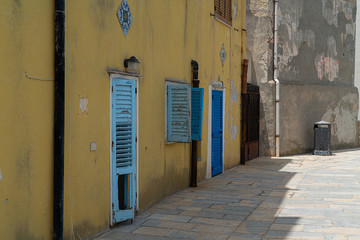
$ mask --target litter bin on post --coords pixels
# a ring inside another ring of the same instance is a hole
[[[314,155],[331,155],[331,125],[329,122],[321,121],[320,122],[316,122],[314,125]]]

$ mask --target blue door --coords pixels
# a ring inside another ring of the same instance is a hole
[[[119,222],[134,218],[135,205],[136,187],[135,188],[136,172],[136,81],[117,79],[113,79],[112,84],[112,167],[112,207],[113,223]]]
[[[221,91],[213,90],[212,93],[212,153],[211,157],[212,161],[212,176],[218,175],[218,174],[222,173],[223,169],[223,92]]]

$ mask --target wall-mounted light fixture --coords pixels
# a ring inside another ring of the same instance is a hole
[[[124,66],[126,70],[126,71],[130,72],[134,72],[138,73],[139,71],[139,65],[140,61],[134,56],[130,57],[129,59],[125,59],[124,62]]]

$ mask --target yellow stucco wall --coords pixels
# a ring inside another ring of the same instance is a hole
[[[66,80],[64,224],[64,239],[71,239],[73,233],[85,237],[106,229],[110,224],[110,80],[107,68],[124,70],[123,60],[134,55],[141,61],[138,95],[139,99],[139,137],[138,141],[139,157],[139,210],[150,206],[172,192],[183,189],[189,185],[190,175],[191,145],[187,143],[165,144],[165,78],[174,78],[191,82],[192,76],[190,63],[192,59],[199,62],[200,87],[204,88],[203,140],[199,144],[198,181],[205,179],[207,168],[208,144],[209,86],[220,79],[225,85],[225,133],[224,166],[226,170],[240,163],[240,115],[241,61],[244,56],[245,42],[243,31],[245,24],[245,0],[233,0],[234,16],[232,29],[210,16],[213,11],[213,1],[197,0],[185,0],[179,1],[157,0],[146,1],[128,0],[133,20],[126,39],[116,15],[122,0],[66,1]],[[3,86],[0,90],[1,107],[0,112],[0,149],[2,156],[0,163],[0,234],[11,239],[50,239],[52,230],[53,158],[53,81],[27,80],[24,71],[37,78],[53,78],[53,4],[43,0],[31,1],[14,1],[6,0],[0,9],[0,29],[2,33],[0,40],[0,75]],[[80,95],[88,97],[88,112],[79,114]],[[223,43],[228,57],[222,67],[219,54]],[[90,142],[97,142],[97,151],[90,151]]]
[[[53,95],[54,83],[50,81],[30,80],[25,77],[25,71],[33,77],[42,78],[54,78],[53,61],[53,5],[52,1],[38,0],[35,5],[33,1],[14,1],[6,0],[1,2],[0,15],[0,78],[1,82],[0,95],[0,150],[1,154],[0,165],[0,239],[50,239],[52,228],[52,198],[53,186],[52,182],[53,170]]]

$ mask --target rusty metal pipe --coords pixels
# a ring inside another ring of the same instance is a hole
[[[248,64],[248,59],[244,59],[243,61],[243,65],[242,80],[242,93],[247,93],[247,80]]]

